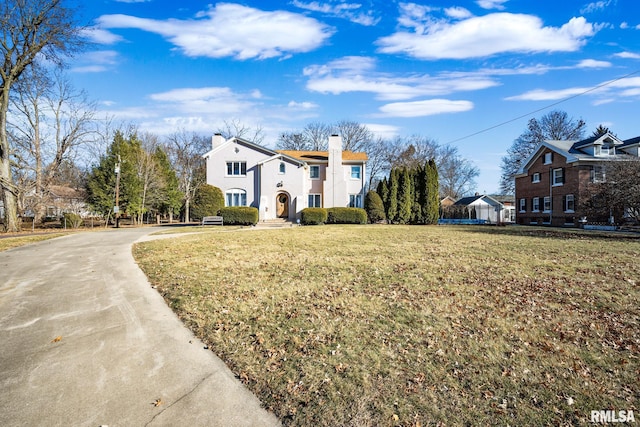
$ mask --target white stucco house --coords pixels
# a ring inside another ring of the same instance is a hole
[[[226,139],[220,134],[212,136],[212,149],[202,156],[206,159],[206,182],[221,189],[225,196],[225,206],[252,206],[259,209],[259,217],[261,221],[279,218],[294,221],[300,218],[301,211],[308,207],[363,207],[367,158],[366,154],[342,150],[342,137],[333,134],[329,139],[328,151],[311,151],[273,150],[237,137]]]

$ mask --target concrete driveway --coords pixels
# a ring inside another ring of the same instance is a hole
[[[149,283],[132,259],[131,244],[156,230],[145,228],[109,230],[76,234],[0,252],[0,424],[4,426],[165,426],[275,426],[280,424],[274,416],[260,407],[260,403],[234,376],[222,362],[187,330]]]

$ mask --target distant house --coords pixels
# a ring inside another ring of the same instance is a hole
[[[453,208],[461,208],[467,213],[468,219],[482,220],[489,223],[497,223],[508,222],[510,218],[508,211],[501,202],[493,198],[492,196],[475,194],[477,195],[461,198],[454,203]]]
[[[84,217],[90,215],[85,201],[86,199],[86,192],[82,189],[78,189],[66,186],[52,185],[49,189],[49,194],[46,212],[46,217],[60,217],[64,213],[74,213]]]
[[[342,150],[342,137],[333,134],[329,139],[328,151],[313,151],[273,150],[237,137],[225,139],[218,133],[212,138],[212,149],[202,156],[206,159],[206,182],[221,189],[225,196],[225,206],[252,206],[258,208],[260,220],[281,218],[291,221],[299,219],[301,211],[308,207],[363,207],[367,154]]]
[[[610,132],[578,141],[543,141],[526,160],[515,178],[516,216],[518,224],[544,224],[558,226],[571,226],[578,225],[577,207],[579,206],[579,195],[588,183],[605,181],[604,166],[609,162],[624,160],[640,155],[640,137],[622,141]]]

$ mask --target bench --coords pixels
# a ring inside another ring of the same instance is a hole
[[[218,225],[222,226],[223,224],[223,217],[221,216],[206,216],[202,218],[202,226],[207,225]]]

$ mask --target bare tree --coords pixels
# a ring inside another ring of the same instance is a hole
[[[449,146],[441,146],[438,151],[436,159],[439,181],[439,192],[442,197],[449,196],[456,199],[474,192],[476,187],[475,180],[479,174],[479,169],[470,161],[462,157],[458,152],[457,147]]]
[[[625,160],[608,161],[604,166],[602,178],[586,185],[579,195],[578,210],[581,216],[585,216],[591,221],[596,222],[613,221],[619,223],[626,219],[633,221],[640,221],[640,159],[631,157]]]
[[[35,62],[38,55],[42,54],[50,61],[59,62],[62,56],[71,54],[81,46],[81,26],[76,25],[72,9],[64,6],[64,0],[13,0],[0,3],[0,31],[2,35],[0,42],[0,54],[3,58],[0,70],[0,183],[5,213],[5,231],[16,231],[20,229],[17,211],[17,189],[13,181],[10,160],[12,152],[7,133],[7,115],[11,90],[26,69]]]
[[[368,146],[374,138],[373,133],[364,125],[353,121],[343,120],[334,125],[332,133],[336,133],[342,137],[343,146],[343,150],[347,150],[357,152],[367,151]]]
[[[515,176],[525,160],[529,157],[538,145],[545,140],[578,140],[582,138],[584,134],[585,123],[582,119],[577,121],[569,117],[567,113],[563,111],[553,111],[543,116],[538,120],[534,118],[528,122],[527,130],[518,137],[507,151],[507,155],[503,157],[501,166],[502,172],[500,183],[501,191],[507,194],[515,194]]]
[[[242,138],[249,141],[257,144],[261,144],[265,137],[263,129],[260,125],[253,128],[244,124],[235,118],[229,121],[225,120],[222,127],[219,128],[217,132],[221,134],[226,139],[234,137]]]
[[[19,188],[20,191],[32,193],[34,222],[40,222],[44,217],[49,197],[50,186],[54,183],[63,163],[73,162],[78,149],[81,145],[94,138],[93,119],[95,112],[94,104],[88,102],[85,93],[75,91],[60,69],[55,69],[50,76],[36,67],[30,67],[16,85],[11,105],[13,113],[10,125],[10,134],[17,166],[32,171],[34,181],[25,188]]]
[[[210,140],[200,135],[181,130],[168,137],[167,148],[167,152],[174,168],[179,181],[179,190],[184,194],[184,222],[190,222],[190,206],[193,199],[198,188],[206,182],[205,160],[201,156],[210,149]]]
[[[276,146],[278,149],[285,150],[308,151],[312,148],[308,140],[307,141],[302,133],[289,132],[287,133],[283,133],[278,139]]]

